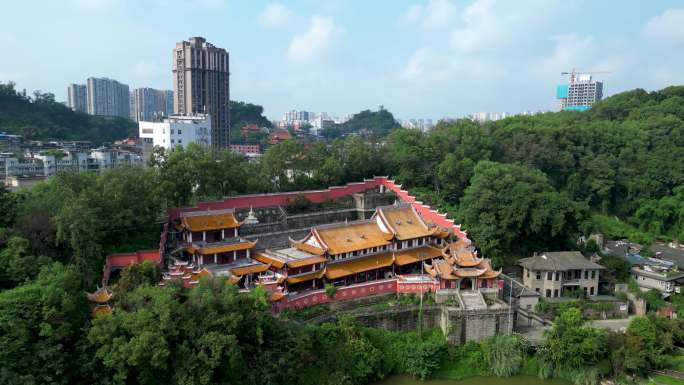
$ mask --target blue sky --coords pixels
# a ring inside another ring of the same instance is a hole
[[[602,76],[607,94],[639,87],[651,90],[674,84],[684,84],[684,1],[590,0],[442,0],[420,1],[398,0],[309,0],[276,2],[243,0],[1,0],[2,22],[0,26],[0,81],[15,81],[18,87],[52,92],[64,101],[68,82],[84,83],[88,76],[107,76],[136,87],[171,88],[170,55],[176,41],[199,35],[231,52],[231,98],[263,105],[269,118],[279,118],[287,109],[302,109],[340,115],[383,105],[401,119],[454,117],[478,111],[522,111],[554,108],[555,85],[564,81],[559,72],[572,69],[612,71]]]

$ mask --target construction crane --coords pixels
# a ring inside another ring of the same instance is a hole
[[[570,81],[571,83],[575,82],[577,75],[588,74],[588,75],[597,74],[607,74],[611,72],[609,71],[577,71],[574,67],[571,72],[561,72],[561,75],[570,75]]]

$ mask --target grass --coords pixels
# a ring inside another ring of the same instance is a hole
[[[656,375],[658,376],[651,377],[651,378],[655,384],[674,385],[684,385],[684,380],[677,379],[672,377],[661,375]],[[648,381],[647,384],[649,383]]]

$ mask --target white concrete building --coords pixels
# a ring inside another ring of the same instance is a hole
[[[152,147],[161,147],[167,149],[171,149],[177,146],[186,146],[191,143],[196,143],[203,146],[210,146],[212,142],[211,116],[207,114],[192,114],[190,115],[172,115],[168,118],[161,121],[139,121],[139,135],[143,142],[144,153]]]
[[[569,295],[576,291],[582,291],[587,296],[598,296],[598,288],[599,276],[604,267],[585,258],[579,251],[566,251],[564,252],[549,252],[522,259],[517,264],[523,267],[523,282],[525,286],[535,291],[545,298],[554,298]]]

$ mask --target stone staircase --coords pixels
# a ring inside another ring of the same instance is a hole
[[[459,294],[465,310],[476,310],[487,309],[487,305],[482,295],[479,291],[467,290],[462,290]]]

